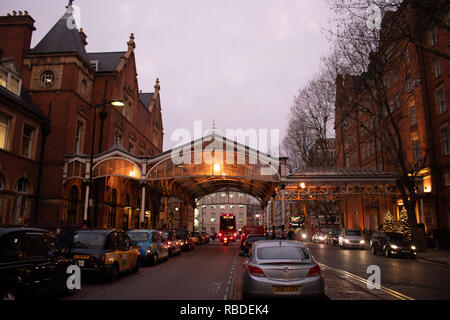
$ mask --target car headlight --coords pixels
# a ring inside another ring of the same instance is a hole
[[[411,248],[411,250],[416,250],[416,246],[412,245]]]
[[[390,246],[391,248],[396,250],[397,248],[398,250],[398,246],[394,244],[391,244]]]
[[[307,238],[307,235],[306,234],[302,234],[302,238],[305,239]]]
[[[365,244],[365,240],[360,240],[360,244]]]
[[[343,241],[347,244],[351,243],[350,242],[350,240],[346,239]]]

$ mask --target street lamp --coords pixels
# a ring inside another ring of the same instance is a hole
[[[100,104],[94,105],[94,118],[92,136],[91,146],[90,163],[90,171],[89,178],[86,193],[83,222],[83,228],[87,229],[88,221],[88,215],[89,201],[92,195],[92,184],[93,164],[95,140],[96,127],[97,113],[97,108],[102,106],[104,107],[103,111],[102,120],[102,130],[103,132],[103,121],[106,116],[105,109],[107,105],[111,105],[117,107],[124,107],[125,103],[121,100],[117,99],[109,100],[111,101],[106,101],[106,95],[108,84],[107,80],[105,83],[105,97],[104,102]],[[101,133],[100,142],[101,147],[102,136],[102,132]],[[96,224],[96,221],[93,223]]]

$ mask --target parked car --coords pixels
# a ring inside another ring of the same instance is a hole
[[[162,240],[164,244],[167,248],[168,249],[169,257],[173,257],[177,255],[181,254],[182,248],[181,249],[181,244],[178,240],[176,236],[176,232],[173,230],[163,230],[161,234],[162,236]]]
[[[417,248],[413,244],[403,233],[393,232],[375,232],[372,236],[370,243],[371,250],[374,255],[380,252],[384,254],[386,257],[397,256],[406,256],[415,259],[417,252]]]
[[[195,246],[195,244],[193,239],[191,236],[190,232],[186,230],[177,230],[176,233],[177,237],[181,242],[182,251],[187,251],[194,250]]]
[[[67,268],[74,263],[72,259],[66,257],[60,248],[54,235],[46,230],[34,228],[0,227],[0,296],[2,300],[7,300],[28,299],[40,297],[44,295],[57,293],[62,294],[69,292],[66,282],[68,278]]]
[[[334,246],[339,244],[339,237],[340,231],[337,229],[333,229],[327,233],[326,243]]]
[[[81,269],[82,273],[88,274],[100,274],[106,277],[109,281],[113,281],[117,278],[118,274],[127,271],[131,271],[138,272],[140,265],[140,257],[139,248],[130,246],[130,239],[124,231],[111,229],[105,230],[100,230],[95,229],[91,230],[81,230],[76,232],[70,253],[73,258]]]
[[[314,234],[312,238],[313,243],[325,243],[326,241],[327,235],[323,232],[318,232]]]
[[[140,257],[142,263],[149,263],[155,265],[160,261],[167,260],[168,256],[168,252],[167,248],[165,248],[160,235],[158,231],[155,230],[140,229],[128,231],[128,235],[130,239],[130,244],[133,246],[139,247]]]
[[[204,237],[202,236],[200,232],[193,232],[192,231],[191,236],[194,241],[194,244],[197,245],[203,245],[204,241]]]
[[[203,232],[201,233],[204,238],[204,244],[206,244],[210,242],[210,240],[209,235],[205,232]]]
[[[362,236],[361,230],[357,229],[343,229],[340,233],[338,241],[339,241],[339,246],[342,248],[354,248],[365,249],[365,241]]]
[[[320,268],[305,245],[301,242],[297,241],[275,240],[265,240],[254,243],[243,274],[243,298],[280,298],[293,297],[324,298],[324,280]]]
[[[242,246],[242,251],[247,254],[248,254],[252,245],[255,241],[266,240],[266,236],[264,235],[250,235],[248,236],[247,236]]]

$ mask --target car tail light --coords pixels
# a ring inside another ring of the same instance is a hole
[[[310,269],[307,275],[307,277],[311,277],[318,276],[321,274],[321,270],[319,265],[316,265]]]
[[[168,246],[172,245],[171,244],[170,240],[168,243]]]
[[[219,237],[222,237],[222,233],[219,233]]]
[[[237,235],[237,233],[234,233],[234,237],[238,236]]]
[[[247,269],[251,275],[258,277],[265,277],[265,275],[262,269],[258,267],[251,265],[247,265]]]

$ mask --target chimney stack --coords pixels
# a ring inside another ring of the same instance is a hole
[[[0,16],[0,48],[3,52],[3,57],[12,57],[20,71],[22,68],[24,54],[30,49],[32,34],[35,29],[34,24],[35,20],[25,11],[25,16],[19,10],[19,16],[15,10],[13,13],[6,16]]]

